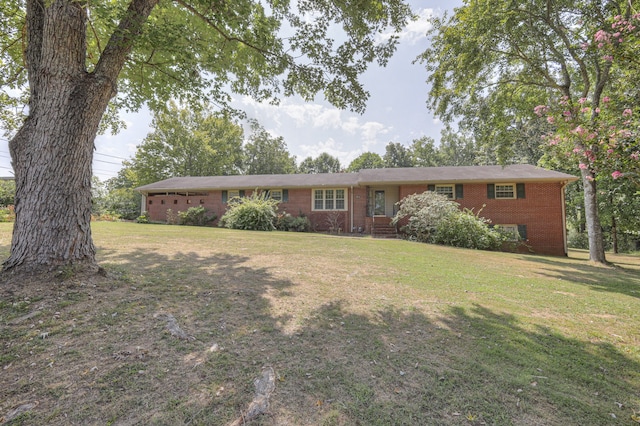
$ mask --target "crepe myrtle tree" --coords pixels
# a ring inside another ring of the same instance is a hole
[[[95,136],[109,113],[123,108],[135,110],[145,103],[155,110],[171,99],[186,103],[209,99],[223,107],[229,104],[231,92],[251,96],[259,101],[297,94],[307,101],[320,94],[337,107],[363,112],[368,95],[358,79],[372,61],[384,66],[395,49],[398,37],[391,35],[401,30],[412,16],[410,8],[400,0],[366,0],[359,2],[328,0],[279,1],[163,0],[117,0],[106,2],[90,2],[82,0],[6,0],[0,3],[0,79],[3,126],[16,124],[15,115],[5,114],[5,107],[17,108],[21,100],[27,100],[26,117],[15,130],[9,143],[16,181],[16,219],[9,258],[4,262],[4,270],[51,270],[59,266],[72,264],[81,269],[97,270],[90,225],[92,160]]]

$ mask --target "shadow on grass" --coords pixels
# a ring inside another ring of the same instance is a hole
[[[472,310],[454,307],[439,318],[428,317],[418,311],[390,305],[374,308],[368,313],[355,313],[345,300],[307,300],[299,295],[298,284],[275,277],[268,268],[250,266],[249,257],[225,255],[206,256],[182,252],[170,257],[142,250],[132,254],[101,251],[102,262],[112,274],[121,275],[120,284],[105,290],[101,297],[86,298],[74,304],[51,307],[62,317],[73,314],[77,325],[69,336],[62,331],[19,347],[43,354],[41,360],[28,357],[14,361],[31,365],[30,378],[16,381],[11,367],[0,381],[1,399],[13,401],[41,400],[41,405],[25,418],[25,424],[200,424],[225,425],[238,418],[254,396],[253,381],[265,365],[274,368],[277,375],[276,389],[271,397],[269,413],[250,424],[342,425],[521,424],[526,425],[609,424],[628,421],[633,409],[639,409],[640,364],[608,344],[593,344],[565,337],[549,329],[526,330],[514,316],[496,313],[476,305]],[[183,330],[196,339],[180,340],[169,335],[157,313],[173,313]],[[45,364],[49,353],[62,345],[75,351],[57,351],[55,368]],[[292,313],[296,304],[307,304],[306,315],[298,318]],[[3,354],[13,350],[4,345]]]
[[[578,266],[576,259],[571,259],[575,262],[570,263],[560,260],[554,260],[550,257],[530,256],[526,256],[526,260],[531,262],[543,264],[545,267],[545,272],[539,273],[544,276],[576,283],[586,285],[597,291],[618,293],[633,297],[640,298],[640,270],[628,267],[619,266],[623,263],[618,263],[614,266],[610,267],[603,267],[590,264],[585,260]]]

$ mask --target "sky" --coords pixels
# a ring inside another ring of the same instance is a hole
[[[462,0],[410,0],[411,8],[422,18],[409,24],[400,35],[400,44],[385,68],[372,64],[362,78],[363,85],[370,94],[365,113],[359,114],[337,109],[319,97],[313,102],[306,102],[298,98],[284,98],[278,106],[257,102],[248,97],[235,96],[233,106],[246,112],[249,118],[257,119],[262,126],[274,136],[282,136],[290,153],[296,156],[298,163],[310,156],[314,158],[324,152],[338,158],[345,169],[356,157],[365,152],[374,152],[383,155],[388,142],[399,142],[408,147],[414,139],[426,136],[439,140],[443,124],[433,117],[427,108],[428,87],[426,83],[427,75],[424,65],[412,61],[429,46],[426,34],[429,28],[427,18],[433,14],[440,15],[462,4]],[[93,162],[94,174],[103,181],[116,176],[122,165],[122,161],[134,157],[137,147],[152,129],[151,125],[152,117],[146,109],[136,113],[125,113],[121,116],[128,128],[115,135],[99,135],[95,142],[96,149]],[[12,172],[6,139],[0,136],[0,176],[11,176]],[[248,137],[248,125],[244,134]]]

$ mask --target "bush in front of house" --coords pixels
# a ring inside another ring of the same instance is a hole
[[[14,222],[15,220],[15,212],[14,205],[9,205],[5,207],[0,207],[0,222]]]
[[[399,202],[399,210],[392,220],[394,226],[405,223],[400,229],[406,238],[419,242],[439,244],[464,248],[488,250],[501,250],[511,236],[497,229],[491,228],[487,219],[483,218],[467,209],[461,211],[458,204],[450,200],[446,196],[429,191],[419,194],[409,195]]]
[[[400,230],[408,239],[424,243],[432,242],[432,235],[440,221],[454,213],[459,211],[458,206],[455,202],[449,200],[446,196],[429,191],[419,194],[413,194],[406,197],[398,203],[399,209],[391,221],[392,225],[397,226],[405,221],[407,223],[400,227]]]
[[[486,250],[500,250],[509,237],[506,233],[500,231],[499,229],[491,228],[487,219],[476,216],[471,211],[466,210],[453,212],[439,221],[432,236],[433,243],[463,248]]]
[[[210,223],[214,221],[218,216],[214,213],[209,213],[207,209],[202,206],[198,206],[196,207],[191,207],[186,211],[180,211],[177,213],[178,217],[178,222],[180,225],[195,226],[205,226]]]
[[[276,229],[275,224],[277,217],[277,209],[279,201],[269,198],[267,193],[263,193],[256,191],[250,196],[241,198],[233,198],[228,201],[228,207],[226,212],[220,219],[219,226],[232,229],[271,231]]]
[[[304,232],[308,232],[311,227],[310,219],[303,214],[297,217],[295,217],[288,213],[281,213],[283,214],[278,214],[275,225],[276,229],[281,231]]]

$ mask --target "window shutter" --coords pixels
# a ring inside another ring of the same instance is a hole
[[[242,197],[240,198],[245,197],[245,191],[243,190],[239,190],[239,196]]]
[[[282,201],[284,202],[288,202],[288,189],[283,189],[282,192]]]
[[[428,191],[435,192],[435,185],[433,184],[429,184],[427,188]]]
[[[527,240],[527,225],[523,225],[518,225],[518,231],[519,235],[522,240]]]
[[[222,193],[222,203],[227,203],[228,199],[228,192],[225,190],[223,190]]]
[[[462,199],[463,197],[463,184],[456,184],[455,187],[455,198],[458,199]]]
[[[516,184],[516,188],[517,198],[520,199],[524,199],[525,197],[525,184],[523,183],[518,183]]]
[[[493,184],[487,184],[487,198],[490,199],[495,199],[495,185]]]

